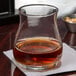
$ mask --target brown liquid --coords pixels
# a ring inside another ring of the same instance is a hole
[[[33,37],[35,38],[30,38],[19,40],[18,44],[17,42],[15,49],[14,47],[14,56],[17,61],[25,65],[31,65],[38,66],[42,66],[54,63],[55,62],[59,59],[60,59],[62,51],[62,48],[60,44],[57,40],[51,38],[43,37]]]

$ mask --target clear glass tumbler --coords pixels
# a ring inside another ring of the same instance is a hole
[[[31,70],[38,71],[42,71],[50,69],[56,67],[60,62],[62,54],[62,43],[58,29],[57,22],[57,16],[58,8],[54,6],[45,4],[31,4],[29,5],[25,5],[19,8],[20,20],[19,26],[18,30],[16,34],[14,46],[13,52],[15,60],[17,61],[19,65],[26,69]]]

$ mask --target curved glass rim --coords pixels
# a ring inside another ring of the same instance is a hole
[[[24,5],[19,8],[19,12],[22,8],[32,6],[47,6],[55,8],[56,11],[51,14],[45,15],[38,15],[26,14],[26,16],[49,16],[54,14],[58,12],[58,8],[56,6],[47,4],[27,4],[29,5]]]

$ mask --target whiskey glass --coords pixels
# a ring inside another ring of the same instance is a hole
[[[19,12],[20,18],[19,26],[16,34],[14,45],[13,54],[15,59],[18,64],[19,65],[27,70],[39,71],[43,71],[51,69],[57,66],[60,62],[62,54],[62,43],[57,23],[57,16],[58,8],[54,6],[46,4],[31,4],[29,5],[25,5],[19,8]]]

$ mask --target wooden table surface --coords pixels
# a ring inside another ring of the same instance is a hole
[[[6,51],[13,48],[13,44],[15,35],[16,32],[18,27],[18,23],[13,23],[15,24],[11,24],[1,25],[0,28],[0,76],[12,76],[11,73],[11,62],[3,53],[3,51]],[[76,46],[76,34],[74,33],[72,33],[68,32],[68,31],[64,23],[61,19],[58,19],[58,24],[59,30],[61,37],[62,41],[66,43],[70,46]],[[71,75],[76,76],[76,71],[72,71],[74,72],[62,73],[63,74],[49,75],[52,76],[70,76]],[[16,66],[16,70],[15,68],[13,76],[25,76]]]

